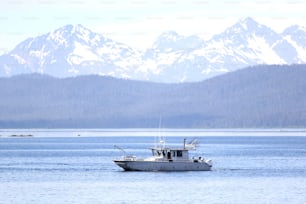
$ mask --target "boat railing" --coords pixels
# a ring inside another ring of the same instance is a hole
[[[127,155],[126,151],[122,148],[116,145],[114,145],[114,149],[115,148],[119,150],[123,153],[123,157],[122,155],[120,159],[126,161],[136,161],[136,159],[137,159],[135,155]]]
[[[200,156],[193,156],[192,159],[192,161],[197,162],[207,162],[207,161],[204,157]]]
[[[137,157],[133,155],[125,155],[127,156],[123,156],[123,160],[126,161],[136,161]]]

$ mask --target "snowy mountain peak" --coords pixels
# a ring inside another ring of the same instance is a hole
[[[165,31],[167,32],[163,32],[158,38],[162,38],[166,39],[170,41],[175,41],[179,39],[180,38],[182,38],[182,36],[178,35],[178,33],[174,31]]]
[[[267,27],[265,26],[260,24],[251,18],[247,17],[249,18],[244,18],[240,20],[235,24],[227,29],[226,29],[224,33],[229,34],[234,34],[241,33],[248,34],[255,33],[270,32],[271,30]]]
[[[74,24],[76,25],[71,24],[67,24],[67,25],[61,27],[57,29],[50,33],[60,33],[64,34],[64,33],[73,35],[74,34],[78,34],[76,33],[82,34],[90,32],[90,33],[93,32],[89,29],[80,24]]]
[[[306,53],[306,28],[301,26],[295,25],[293,25],[284,30],[283,34],[281,35],[289,41],[292,41],[294,45],[297,49],[301,49],[301,52]],[[302,54],[300,58],[305,58],[306,56],[306,54]]]
[[[268,27],[264,25],[261,25],[251,18],[246,18],[239,20],[237,23],[230,27],[226,29],[223,33],[216,35],[212,38],[212,41],[225,41],[237,47],[241,46],[245,47],[249,47],[249,43],[251,39],[259,38],[263,39],[271,46],[275,41],[280,40],[280,38],[279,34],[278,34]]]
[[[140,55],[138,52],[125,45],[106,38],[101,34],[95,33],[79,24],[77,25],[66,25],[48,33],[34,38],[30,38],[22,42],[6,56],[4,56],[5,61],[2,63],[0,55],[0,66],[6,67],[5,75],[12,75],[16,73],[36,72],[50,74],[50,75],[63,77],[86,74],[93,74],[108,75],[126,78],[130,78],[130,71],[141,62]]]
[[[80,24],[75,24],[77,25],[73,25],[72,31],[75,32],[80,33],[89,32],[93,32],[91,30],[87,28]]]
[[[197,49],[204,45],[204,40],[199,37],[194,35],[185,37],[185,36],[177,34],[175,31],[168,31],[161,34],[154,43],[152,47],[154,50],[158,50],[162,52],[167,52],[185,50]]]
[[[285,29],[282,34],[285,35],[292,34],[296,34],[300,33],[301,34],[306,33],[306,28],[298,25],[295,25],[291,26]]]
[[[237,25],[238,25],[244,29],[245,30],[253,30],[259,28],[257,27],[261,27],[262,26],[253,19],[249,17],[245,18],[244,18],[239,21],[238,21]]]
[[[156,50],[165,51],[171,51],[173,50],[173,46],[175,46],[176,42],[182,38],[184,37],[178,35],[175,31],[166,31],[161,34],[153,44],[152,48]]]
[[[92,31],[87,28],[86,28],[80,24],[74,25],[69,24],[69,25],[64,26],[55,30],[54,31],[47,34],[48,35],[47,39],[53,41],[59,45],[66,45],[71,44],[72,41],[83,41],[86,43],[90,43],[90,40],[94,38],[95,36],[99,35],[99,41],[100,39],[100,38],[104,38],[102,35],[93,33]]]

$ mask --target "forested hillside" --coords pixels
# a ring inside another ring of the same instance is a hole
[[[28,75],[21,75],[9,78],[0,78],[0,128],[123,128],[158,127],[160,115],[163,118],[163,128],[265,128],[296,127],[306,127],[306,65],[292,65],[290,66],[256,66],[230,73],[197,83],[171,84],[162,84],[127,80],[98,76],[84,76],[61,79],[36,74]]]

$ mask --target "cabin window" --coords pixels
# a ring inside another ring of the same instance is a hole
[[[167,159],[169,159],[170,161],[171,157],[171,152],[167,152]]]
[[[182,157],[183,156],[182,151],[177,151],[177,157]]]
[[[173,157],[177,156],[176,155],[174,150],[172,153],[173,153]]]

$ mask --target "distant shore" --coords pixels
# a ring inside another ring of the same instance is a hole
[[[141,129],[134,128],[136,129],[0,129],[0,138],[15,137],[23,138],[40,137],[64,137],[85,137],[104,137],[127,136],[146,136],[153,137],[158,135],[162,135],[168,137],[178,136],[181,137],[191,137],[214,136],[306,136],[306,129],[291,129],[287,128],[281,129],[219,129],[168,129],[164,128],[160,129],[147,129],[139,128]]]

